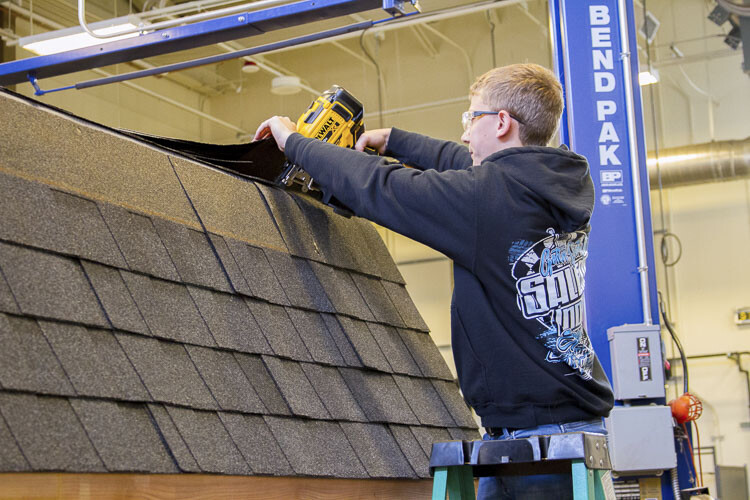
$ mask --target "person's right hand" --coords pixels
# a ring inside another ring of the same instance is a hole
[[[391,130],[391,128],[385,128],[383,129],[377,129],[365,132],[358,140],[355,145],[355,149],[359,151],[364,151],[365,147],[369,147],[375,149],[381,156],[385,153]]]

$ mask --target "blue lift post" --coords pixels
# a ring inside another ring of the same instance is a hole
[[[563,136],[573,150],[589,158],[597,198],[593,215],[586,285],[587,321],[589,336],[611,381],[612,369],[607,334],[607,328],[625,324],[659,324],[652,223],[640,87],[638,83],[638,52],[632,0],[548,0],[556,71],[564,86],[566,108],[561,127]],[[678,453],[677,459],[681,488],[690,488],[686,458]],[[668,472],[661,478],[663,499],[674,499]],[[665,405],[664,398],[649,401]]]
[[[237,14],[144,34],[140,36],[75,50],[0,64],[0,85],[6,86],[110,65],[257,35],[270,31],[374,9],[382,8],[391,15],[403,14],[403,4],[410,2],[395,0],[307,0],[266,9]]]

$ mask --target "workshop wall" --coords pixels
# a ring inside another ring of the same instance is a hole
[[[750,179],[739,179],[731,182],[712,183],[652,191],[651,201],[654,229],[658,231],[664,228],[678,237],[682,246],[682,257],[674,266],[664,267],[660,257],[662,235],[654,234],[658,285],[669,305],[670,314],[688,356],[744,351],[750,346],[750,328],[737,326],[732,318],[736,308],[750,306],[750,271],[746,264],[750,239]],[[647,7],[661,23],[651,50],[652,66],[659,71],[660,83],[643,88],[646,137],[649,151],[714,141],[739,140],[750,136],[750,78],[741,71],[742,55],[726,46],[723,41],[727,26],[721,28],[706,19],[715,4],[701,0],[674,0],[667,2],[647,2]],[[690,388],[703,402],[704,412],[698,422],[702,448],[714,447],[718,465],[740,465],[750,463],[750,413],[746,380],[735,362],[725,356],[705,359],[688,360]],[[712,457],[708,448],[703,456],[704,479],[715,495]],[[684,388],[679,377],[668,389],[668,400],[679,396]],[[668,237],[669,262],[678,257],[679,249],[674,238]],[[668,357],[680,357],[665,330]],[[646,52],[639,53],[642,69],[647,65]],[[744,370],[750,365],[750,356],[742,356]],[[677,375],[681,373],[679,363],[675,363]]]

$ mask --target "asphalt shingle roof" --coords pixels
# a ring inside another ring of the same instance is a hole
[[[0,213],[4,214],[0,230],[0,472],[27,471],[198,473],[356,478],[426,478],[430,443],[436,440],[478,437],[475,424],[448,369],[404,287],[404,281],[373,226],[364,220],[342,218],[312,199],[229,175],[0,89]]]

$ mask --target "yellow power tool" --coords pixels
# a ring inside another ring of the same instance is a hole
[[[304,136],[317,139],[347,148],[353,148],[360,136],[364,131],[363,119],[364,109],[361,103],[344,88],[334,85],[313,101],[309,107],[300,117],[297,122],[297,131]],[[278,184],[288,187],[298,184],[303,192],[311,190],[320,190],[310,175],[299,166],[287,161],[284,166],[277,180]],[[323,202],[337,209],[337,203],[332,201],[330,194],[323,193]],[[375,153],[374,149],[367,152]]]

